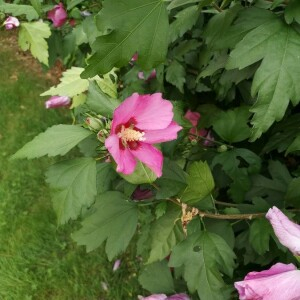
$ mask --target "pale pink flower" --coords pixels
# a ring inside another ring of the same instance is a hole
[[[113,268],[113,272],[117,271],[119,268],[121,264],[121,260],[119,259],[115,261]]]
[[[69,97],[65,96],[52,96],[52,97],[48,99],[45,103],[45,105],[46,109],[62,107],[66,107],[70,106],[71,102],[71,99]]]
[[[19,27],[20,23],[18,19],[15,17],[9,16],[11,17],[9,17],[4,21],[3,25],[5,25],[6,30],[10,30],[15,28],[18,27]]]
[[[47,17],[49,19],[53,22],[53,26],[56,27],[60,27],[64,25],[67,20],[67,13],[65,9],[64,8],[63,3],[59,3],[58,5],[55,5],[53,9],[48,12]]]
[[[277,263],[269,269],[259,272],[251,272],[247,274],[243,281],[235,282],[235,287],[238,291],[240,300],[280,300],[278,299],[287,300],[300,300],[300,271],[292,264],[288,264]]]
[[[285,246],[295,255],[300,256],[300,225],[297,224],[288,219],[287,216],[282,213],[278,208],[274,206],[274,207],[270,209],[266,215],[266,217],[270,222],[273,228],[275,233],[279,240],[281,244]]]
[[[144,73],[145,72],[138,72],[138,78],[142,80],[149,81],[156,78],[156,71],[157,70],[153,69],[150,74],[146,79]]]
[[[163,157],[161,152],[151,144],[159,143],[173,140],[177,138],[177,132],[182,129],[178,124],[173,121],[173,107],[171,102],[163,99],[161,93],[157,93],[150,95],[140,95],[135,93],[129,97],[115,109],[112,122],[110,135],[105,142],[106,147],[117,164],[117,171],[125,174],[129,174],[133,173],[138,160],[147,165],[159,178],[162,174]]]

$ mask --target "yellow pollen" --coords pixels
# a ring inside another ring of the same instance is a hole
[[[140,132],[129,127],[130,128],[125,128],[125,127],[123,124],[121,130],[118,134],[118,137],[122,139],[122,142],[125,147],[127,144],[127,142],[138,141],[143,141],[146,139],[143,137],[145,133],[144,132]]]

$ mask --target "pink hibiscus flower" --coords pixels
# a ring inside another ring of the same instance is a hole
[[[67,13],[65,9],[64,8],[63,3],[59,3],[58,5],[55,5],[53,9],[48,12],[47,17],[49,19],[53,22],[53,26],[56,27],[60,27],[64,25],[67,20]]]
[[[163,157],[161,152],[151,144],[164,142],[173,140],[177,138],[177,132],[183,128],[173,121],[173,107],[171,102],[163,99],[161,93],[157,93],[150,95],[140,95],[135,93],[129,97],[118,107],[114,111],[110,135],[105,142],[106,147],[117,164],[117,171],[125,174],[129,174],[133,173],[138,160],[147,165],[159,178],[162,174],[162,169]]]

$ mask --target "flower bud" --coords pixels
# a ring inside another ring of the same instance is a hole
[[[109,133],[106,129],[102,129],[98,132],[97,136],[98,140],[103,143],[104,143],[109,134]]]
[[[46,110],[47,109],[62,107],[69,107],[71,103],[71,99],[69,97],[65,96],[52,96],[52,97],[48,99],[45,103]]]
[[[9,17],[4,21],[3,25],[5,25],[6,30],[10,30],[15,28],[18,27],[19,27],[20,23],[18,19],[15,17],[9,16],[11,17]]]
[[[227,146],[223,144],[224,145],[220,145],[217,149],[218,152],[223,153],[221,152],[225,152],[229,149],[228,148]]]
[[[103,129],[103,123],[98,119],[94,117],[87,117],[85,121],[88,126],[91,130],[96,130],[96,131],[101,129],[102,127]]]

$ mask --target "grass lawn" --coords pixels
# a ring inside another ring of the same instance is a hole
[[[54,160],[47,158],[29,161],[25,160],[10,161],[9,157],[27,142],[40,132],[44,131],[49,126],[64,121],[69,123],[71,119],[67,110],[45,110],[44,105],[44,100],[38,95],[51,85],[50,77],[43,75],[39,67],[31,58],[20,53],[13,39],[8,38],[11,32],[1,32],[0,33],[0,114],[0,242],[0,299],[24,300],[29,299],[55,299],[59,300],[70,299],[97,299],[114,300],[137,299],[136,295],[140,292],[135,274],[137,261],[128,254],[121,255],[122,263],[119,270],[112,272],[113,262],[108,262],[104,250],[100,249],[88,254],[83,247],[77,247],[72,241],[70,237],[72,231],[79,226],[76,222],[62,227],[57,227],[55,214],[52,209],[49,190],[44,181],[44,171]],[[103,283],[107,284],[108,290],[103,289]]]

